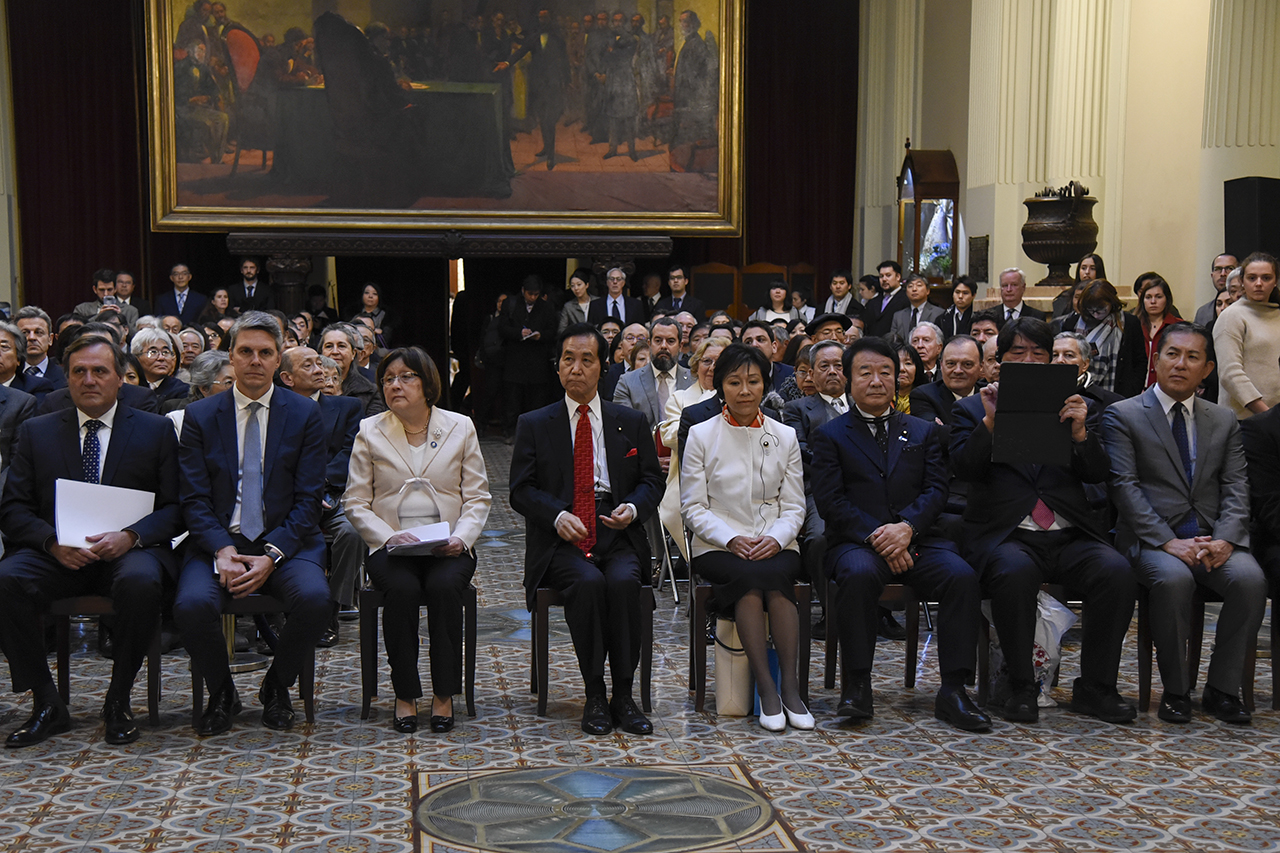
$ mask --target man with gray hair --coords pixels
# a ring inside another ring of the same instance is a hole
[[[339,322],[326,326],[321,336],[321,353],[338,362],[343,396],[354,397],[361,402],[362,418],[379,414],[387,409],[379,389],[353,366],[356,362],[356,354],[362,347],[360,333],[351,323]]]
[[[260,690],[263,724],[272,729],[290,729],[295,721],[289,691],[321,637],[331,615],[330,596],[324,575],[325,543],[319,529],[327,461],[323,420],[318,405],[311,399],[276,388],[272,380],[281,362],[282,335],[278,321],[266,312],[250,311],[239,317],[229,332],[231,364],[236,378],[232,389],[187,406],[179,450],[182,511],[190,531],[173,610],[185,647],[209,688],[209,703],[195,731],[203,737],[227,731],[242,706],[232,678],[221,625],[222,610],[230,597],[243,598],[260,590],[280,600],[288,616]]]
[[[37,306],[29,305],[20,309],[14,316],[14,324],[25,334],[26,342],[24,375],[46,380],[53,389],[65,387],[67,383],[64,373],[59,365],[48,357],[48,352],[52,342],[52,320],[46,312]]]
[[[7,374],[7,380],[0,382],[0,487],[3,487],[11,457],[12,446],[19,426],[35,414],[38,403],[33,395],[11,386],[18,363],[19,343],[21,336],[16,327],[0,322],[0,375]]]
[[[1046,316],[1044,312],[1025,304],[1023,300],[1026,288],[1026,280],[1023,271],[1017,268],[1007,268],[1001,272],[999,279],[1000,295],[1002,304],[999,310],[1002,314],[1005,322],[1023,317],[1045,320]]]
[[[1080,372],[1078,379],[1078,392],[1087,399],[1095,401],[1098,405],[1099,411],[1103,411],[1110,405],[1123,399],[1122,395],[1106,389],[1095,382],[1090,370],[1092,351],[1092,344],[1081,334],[1074,332],[1061,332],[1055,336],[1053,343],[1052,364],[1071,364],[1076,366]]]
[[[908,343],[919,355],[924,366],[924,377],[916,377],[916,384],[934,382],[938,377],[938,360],[941,354],[943,341],[943,335],[940,327],[932,322],[925,321],[918,324],[911,329]]]
[[[620,267],[613,267],[605,273],[607,293],[602,297],[594,300],[589,304],[587,312],[587,322],[598,327],[606,318],[615,318],[623,328],[630,323],[643,322],[645,314],[640,299],[624,295],[627,282],[627,273]]]
[[[330,549],[328,571],[332,613],[329,624],[318,645],[324,649],[338,643],[338,613],[341,608],[353,609],[356,584],[367,548],[359,535],[346,517],[340,500],[347,483],[350,456],[361,418],[360,402],[352,397],[322,395],[327,376],[321,356],[308,346],[288,348],[283,354],[279,373],[280,381],[284,386],[317,402],[324,425],[328,461],[325,472],[325,485],[320,522],[321,530]]]

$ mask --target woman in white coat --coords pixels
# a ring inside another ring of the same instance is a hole
[[[733,343],[717,359],[712,380],[723,405],[722,414],[689,429],[681,471],[681,500],[684,523],[693,534],[691,569],[712,583],[716,603],[721,609],[733,605],[737,630],[760,694],[760,725],[771,731],[814,728],[814,720],[801,699],[798,677],[798,615],[792,587],[802,570],[797,541],[805,513],[801,458],[795,430],[764,415],[759,406],[770,381],[770,362],[757,348]],[[780,666],[780,684],[775,685],[769,668],[766,641],[771,634]]]
[[[433,697],[430,722],[432,732],[448,732],[453,725],[452,697],[462,689],[463,595],[477,566],[473,547],[488,517],[491,502],[486,471],[475,428],[470,419],[435,406],[441,387],[439,374],[429,355],[417,347],[392,350],[378,366],[377,374],[389,411],[363,420],[353,446],[344,501],[345,514],[371,550],[365,567],[374,586],[386,594],[382,620],[396,701],[392,727],[407,734],[417,729],[417,699],[423,695],[417,667],[419,606],[427,606]],[[407,529],[438,522],[448,522],[451,536],[428,554],[398,557],[388,549],[420,541]]]

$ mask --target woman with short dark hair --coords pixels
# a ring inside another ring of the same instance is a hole
[[[712,583],[717,608],[732,608],[739,636],[760,694],[760,725],[770,731],[814,728],[814,720],[802,701],[798,679],[798,616],[793,589],[802,568],[796,539],[806,514],[801,459],[795,430],[764,415],[759,408],[770,382],[770,361],[755,347],[733,343],[723,350],[716,362],[712,380],[723,405],[721,414],[690,428],[680,472],[682,518],[693,536],[691,569]],[[770,670],[766,644],[771,634],[777,654],[781,681],[776,685]]]
[[[476,568],[474,546],[487,519],[491,503],[486,470],[473,421],[436,405],[441,392],[441,379],[432,359],[420,348],[393,349],[379,365],[376,376],[389,410],[362,420],[352,451],[344,507],[347,517],[371,550],[365,568],[374,586],[386,594],[383,612],[384,636],[396,698],[392,728],[406,734],[417,730],[417,699],[423,695],[417,667],[419,606],[427,606],[433,697],[430,722],[432,732],[443,733],[453,728],[453,696],[462,689],[463,595]],[[421,541],[412,529],[447,521],[449,537],[428,553],[403,555],[394,552]]]

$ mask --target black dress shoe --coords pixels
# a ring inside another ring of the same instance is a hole
[[[610,705],[612,725],[627,733],[635,735],[650,735],[654,731],[651,722],[641,711],[630,696],[620,698],[615,696]]]
[[[451,715],[446,716],[442,715],[432,715],[430,718],[430,730],[434,733],[446,733],[452,730],[456,719]]]
[[[272,670],[268,670],[260,688],[259,699],[263,705],[262,722],[266,727],[278,730],[287,730],[292,728],[294,721],[294,715],[288,690],[278,679]]]
[[[1001,715],[1006,721],[1034,723],[1038,721],[1039,712],[1037,703],[1038,689],[1034,684],[1026,687],[1016,688],[1001,708]]]
[[[98,623],[97,636],[97,649],[100,656],[105,659],[114,660],[114,645],[113,632],[111,626],[107,624],[100,619]]]
[[[23,726],[9,735],[5,743],[5,748],[19,748],[37,744],[56,734],[64,733],[70,730],[70,718],[66,708],[37,702],[30,717]]]
[[[1193,718],[1193,709],[1191,700],[1189,695],[1179,695],[1166,692],[1162,693],[1159,705],[1158,714],[1159,719],[1166,722],[1183,724],[1191,722]]]
[[[1240,699],[1235,695],[1226,693],[1206,684],[1202,696],[1202,704],[1203,710],[1223,722],[1240,725],[1251,724],[1252,719],[1251,714],[1244,706]]]
[[[890,611],[883,610],[877,628],[877,634],[882,638],[890,640],[901,640],[906,638],[906,629],[898,623]]]
[[[1123,699],[1114,686],[1106,686],[1078,677],[1073,683],[1072,703],[1070,707],[1073,712],[1092,716],[1105,722],[1114,723],[1132,722],[1138,713],[1136,707]]]
[[[969,696],[964,688],[960,687],[944,695],[940,693],[935,699],[935,717],[963,731],[976,732],[984,732],[991,729],[991,719],[979,709]]]
[[[140,733],[134,721],[131,709],[127,700],[108,696],[103,706],[102,715],[105,726],[104,741],[112,745],[121,745],[131,743],[139,739]]]
[[[591,735],[606,735],[612,732],[611,712],[606,697],[602,695],[587,696],[582,717],[581,727],[584,732]]]
[[[197,728],[197,734],[203,737],[216,735],[228,731],[231,727],[233,717],[242,711],[241,703],[233,683],[229,680],[216,692],[211,695],[206,709]]]
[[[827,633],[827,623],[825,617],[821,618],[811,626],[810,633],[811,639],[818,640],[825,640]]]
[[[335,619],[326,629],[317,643],[317,648],[330,648],[336,645],[339,641],[338,625]]]
[[[858,720],[865,719],[870,719],[874,716],[872,687],[869,679],[851,682],[842,695],[836,710],[837,716]]]
[[[412,733],[416,732],[418,725],[418,716],[415,714],[402,717],[393,716],[393,729],[398,732],[403,733]]]

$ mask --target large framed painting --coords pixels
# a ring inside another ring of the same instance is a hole
[[[153,179],[153,225],[160,230],[341,227],[362,228],[736,234],[742,205],[743,0],[622,0],[602,6],[587,0],[147,0],[148,136]]]

